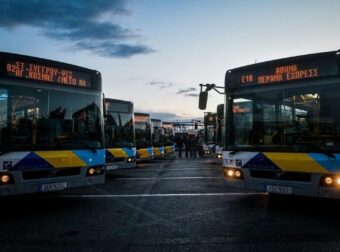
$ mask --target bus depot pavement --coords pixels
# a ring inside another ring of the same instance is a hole
[[[2,198],[0,209],[0,251],[173,251],[337,251],[340,245],[340,203],[335,200],[324,200],[297,197],[269,196],[265,193],[249,192],[227,187],[223,179],[221,166],[206,158],[172,158],[139,163],[136,169],[117,170],[107,176],[106,184],[87,188],[81,188],[54,193]]]

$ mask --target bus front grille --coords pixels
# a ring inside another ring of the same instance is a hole
[[[250,174],[252,178],[272,179],[273,180],[291,181],[304,182],[310,182],[311,180],[311,173],[293,172],[276,171],[260,170],[250,170]]]
[[[44,170],[26,171],[22,172],[22,176],[23,180],[29,180],[46,178],[55,177],[62,177],[78,175],[80,174],[81,168],[79,167],[74,167],[70,168],[57,169],[49,170]]]

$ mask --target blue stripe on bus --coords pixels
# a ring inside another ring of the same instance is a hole
[[[89,166],[104,165],[105,163],[105,149],[96,149],[96,152],[92,152],[91,150],[74,150],[73,152],[83,161]]]
[[[236,159],[236,164],[237,168],[238,167],[253,169],[257,169],[276,170],[280,170],[280,168],[267,157],[263,154],[262,153],[258,153],[258,154],[249,160],[246,164],[242,164],[242,159]],[[237,164],[238,163],[239,161],[239,164]]]
[[[325,154],[315,153],[311,153],[308,155],[312,158],[323,167],[330,172],[340,172],[340,154],[332,154],[336,157],[335,158],[334,160],[332,157],[327,157],[327,155]]]
[[[147,150],[150,156],[153,156],[154,155],[153,151],[153,147],[148,147]]]
[[[136,151],[132,148],[121,148],[124,150],[128,157],[135,157],[136,155]]]
[[[8,169],[11,171],[29,170],[32,169],[52,169],[53,167],[52,165],[42,158],[33,152],[31,152],[12,167]]]

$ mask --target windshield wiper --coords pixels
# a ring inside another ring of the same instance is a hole
[[[58,145],[63,144],[80,144],[86,147],[94,153],[98,153],[97,152],[96,148],[83,141],[72,140],[70,141],[61,141],[57,143]]]

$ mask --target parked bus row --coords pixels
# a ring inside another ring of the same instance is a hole
[[[225,84],[222,88],[225,95],[224,114],[222,123],[223,127],[223,166],[226,182],[231,186],[276,194],[283,194],[322,197],[340,198],[340,112],[339,108],[340,100],[340,51],[332,51],[275,60],[228,70],[225,76]],[[199,104],[199,109],[205,109],[209,90],[221,88],[213,84],[201,84],[201,90]]]
[[[134,113],[132,102],[114,99],[107,99],[106,97],[105,102],[106,113],[105,118],[105,137],[106,157],[107,171],[115,169],[136,167],[136,162],[139,160],[149,160],[151,159],[165,157],[175,153],[174,135],[173,124],[170,122],[163,122],[159,119],[152,119],[150,114],[142,113]]]
[[[153,125],[149,115],[147,120],[142,121],[140,116],[133,113],[133,104],[130,102],[111,99],[103,99],[101,74],[97,71],[77,66],[45,59],[15,54],[0,52],[0,196],[39,192],[47,192],[88,185],[92,185],[104,183],[106,168],[112,169],[135,166],[138,159],[151,158],[164,155],[174,151],[172,123],[161,123],[158,119]]]

